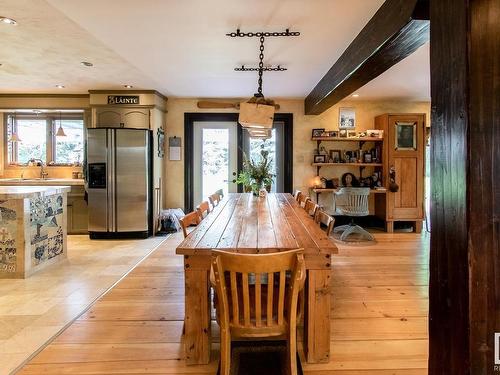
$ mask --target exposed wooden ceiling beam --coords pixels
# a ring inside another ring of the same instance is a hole
[[[357,36],[337,61],[305,99],[305,115],[318,115],[358,89],[412,53],[429,40],[429,0],[386,0],[372,18]]]

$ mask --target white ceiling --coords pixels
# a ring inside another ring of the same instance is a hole
[[[90,89],[115,89],[126,83],[141,89],[155,89],[168,96],[187,97],[245,97],[255,93],[257,77],[256,72],[234,72],[234,67],[243,64],[250,66],[257,64],[258,38],[230,38],[224,35],[238,27],[243,31],[281,31],[288,27],[293,31],[301,31],[301,36],[294,38],[267,38],[265,48],[265,63],[286,66],[288,71],[264,73],[264,95],[275,97],[305,97],[322,77],[373,15],[384,0],[260,0],[246,1],[224,0],[23,0],[0,0],[0,14],[18,20],[18,26],[0,25],[1,50],[0,59],[0,92],[30,92],[85,93]],[[360,98],[397,98],[425,100],[429,98],[429,78],[428,47],[422,47],[419,51],[359,90]],[[95,67],[87,68],[80,65],[80,61],[91,61]],[[55,88],[56,83],[67,87],[62,90]]]

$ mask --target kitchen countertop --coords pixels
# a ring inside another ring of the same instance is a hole
[[[84,179],[56,178],[48,178],[44,179],[36,178],[31,179],[11,178],[0,179],[0,186],[62,186],[84,186]]]
[[[0,186],[0,200],[32,198],[39,196],[51,195],[61,193],[69,192],[72,188],[69,186]]]

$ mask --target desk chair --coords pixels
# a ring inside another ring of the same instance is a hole
[[[220,375],[229,375],[231,366],[231,341],[252,340],[257,340],[265,338],[282,339],[287,339],[287,373],[297,375],[296,355],[297,351],[296,344],[297,305],[299,292],[303,287],[306,275],[304,258],[302,249],[298,249],[279,253],[263,254],[248,254],[234,253],[212,250],[212,258],[211,281],[216,290],[217,298],[217,316],[220,327],[220,344],[221,352]],[[288,280],[287,273],[292,275]]]
[[[370,188],[362,188],[344,187],[339,189],[339,191],[334,193],[334,209],[337,214],[351,217],[351,223],[347,225],[344,225],[334,228],[334,233],[342,233],[339,240],[346,241],[349,235],[356,233],[361,235],[361,239],[365,239],[371,241],[375,239],[370,233],[360,226],[354,223],[354,217],[368,216],[369,212],[368,205],[368,200],[370,192]]]

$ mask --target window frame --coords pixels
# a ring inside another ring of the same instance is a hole
[[[85,130],[86,128],[84,112],[65,112],[60,114],[52,112],[39,114],[10,112],[4,114],[4,139],[3,143],[4,147],[4,164],[6,168],[25,167],[26,164],[18,162],[18,146],[17,142],[11,142],[12,146],[10,152],[9,151],[8,129],[12,121],[20,119],[44,119],[46,123],[46,147],[45,160],[43,160],[46,166],[72,166],[74,163],[56,163],[56,135],[58,124],[58,120],[73,120],[78,119],[82,121],[83,131],[83,139],[85,139]],[[17,130],[17,123],[13,121],[13,129]]]

